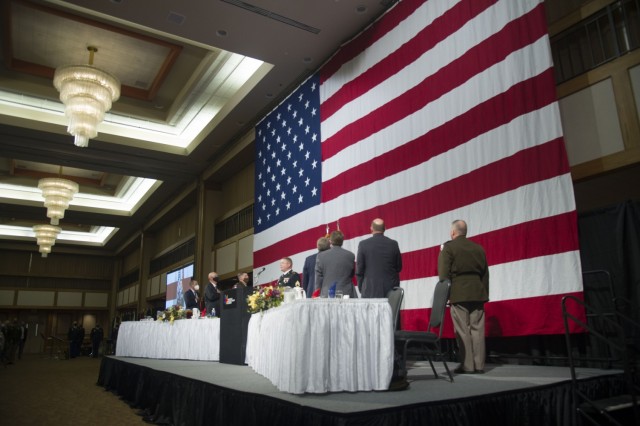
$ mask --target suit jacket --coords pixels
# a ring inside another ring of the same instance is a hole
[[[314,254],[309,256],[305,260],[305,261],[302,273],[304,275],[302,276],[303,280],[302,285],[307,297],[310,298],[315,290],[315,266],[318,252]]]
[[[209,283],[206,287],[205,290],[204,300],[206,312],[209,316],[211,313],[211,309],[214,308],[216,309],[216,316],[219,316],[220,312],[219,311],[220,307],[219,306],[220,294],[216,288],[213,284]]]
[[[397,242],[381,234],[375,234],[371,237],[360,242],[358,247],[356,275],[360,293],[363,298],[383,298],[387,296],[388,291],[400,285],[399,274],[402,269],[402,259],[399,247]]]
[[[293,270],[289,270],[286,274],[282,274],[279,279],[278,281],[278,285],[281,286],[295,287],[297,282],[300,287],[302,284],[299,274]]]
[[[336,291],[342,291],[344,295],[348,295],[351,297],[356,297],[356,295],[352,280],[354,273],[354,269],[355,255],[351,252],[338,246],[332,246],[329,250],[323,251],[317,254],[315,270],[315,289],[321,288],[321,297],[328,297],[329,288],[337,282]]]
[[[450,303],[471,302],[485,302],[489,300],[489,272],[484,248],[463,236],[459,236],[444,244],[438,258],[438,275],[441,280],[449,278],[451,282]]]
[[[190,289],[184,293],[185,307],[185,309],[191,309],[198,308],[198,304],[197,299],[195,292]]]

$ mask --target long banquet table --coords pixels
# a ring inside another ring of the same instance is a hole
[[[394,347],[392,311],[387,299],[304,299],[294,301],[260,313],[253,314],[249,322],[246,353],[246,362],[253,370],[267,378],[281,391],[297,394],[304,393],[324,393],[328,392],[384,390],[388,389],[392,374]]]
[[[219,318],[209,318],[205,319],[191,319],[177,320],[172,323],[152,321],[124,322],[120,325],[117,338],[116,355],[121,356],[162,359],[180,359],[214,361],[219,361],[220,322]]]

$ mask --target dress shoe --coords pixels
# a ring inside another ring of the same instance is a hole
[[[455,369],[452,371],[456,374],[474,374],[474,371],[467,371],[461,366],[460,366]]]
[[[474,374],[483,374],[486,372],[482,369],[478,370],[476,370],[475,369]]]
[[[395,380],[391,382],[389,386],[388,391],[400,391],[405,390],[409,388],[409,383],[406,378],[402,378],[402,379]]]

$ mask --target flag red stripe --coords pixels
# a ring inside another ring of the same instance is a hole
[[[403,21],[414,13],[416,9],[423,5],[424,0],[404,0],[402,7],[396,7],[386,13],[382,19],[364,31],[354,40],[340,49],[328,63],[322,67],[320,74],[320,80],[321,84],[339,70],[342,65],[356,57],[396,27]]]
[[[357,78],[347,83],[322,104],[322,120],[327,119],[344,105],[343,99],[355,99],[368,91],[403,69],[406,65],[413,62],[440,42],[457,31],[469,21],[481,12],[496,2],[496,0],[475,0],[470,2],[462,1],[449,10],[430,25],[419,32],[415,37],[388,56],[364,72]],[[326,80],[321,77],[321,82]]]
[[[517,299],[507,301],[493,302],[485,304],[485,332],[487,337],[495,337],[558,334],[564,334],[564,328],[562,317],[561,299],[568,294],[557,294],[545,296]],[[430,315],[431,308],[419,309],[401,310],[401,328],[407,330],[426,330]],[[452,323],[448,308],[445,317],[445,327],[443,331],[443,338],[454,338]],[[584,311],[577,306],[567,304],[568,311],[577,317],[584,319]],[[522,317],[522,312],[527,312],[527,324],[513,320]],[[572,323],[569,328],[572,333],[584,330]],[[570,293],[582,300],[583,292]]]
[[[521,151],[511,156],[475,170],[450,181],[385,205],[377,206],[340,219],[341,229],[345,230],[345,239],[367,234],[372,218],[383,217],[390,226],[398,226],[418,221],[525,185],[557,176],[568,169],[562,137],[548,143]],[[311,230],[302,232],[253,253],[255,265],[264,265],[278,260],[278,253],[298,253],[313,248],[313,243],[323,231],[323,226],[319,226]],[[529,169],[528,164],[540,164],[539,168]]]
[[[352,235],[363,235],[368,233],[371,219],[377,217],[382,217],[389,226],[398,226],[411,223],[468,205],[525,185],[551,178],[568,172],[568,163],[565,155],[563,138],[558,138],[545,144],[522,150],[511,156],[497,161],[431,188],[396,201],[369,209],[340,219],[341,228]],[[529,164],[536,164],[540,166],[534,169],[529,168]]]
[[[362,163],[328,180],[323,183],[321,195],[323,202],[334,199],[343,194],[381,179],[395,174],[426,161],[442,153],[452,149],[490,130],[509,122],[519,116],[536,110],[556,101],[555,93],[544,89],[553,77],[553,70],[549,69],[542,74],[513,86],[508,90],[425,134],[383,155]],[[502,105],[510,105],[510,108],[503,108]]]
[[[498,32],[467,51],[464,55],[449,64],[411,89],[361,118],[346,125],[337,132],[323,141],[322,148],[323,161],[330,158],[356,141],[360,141],[417,111],[460,85],[477,74],[503,60],[511,53],[528,45],[548,33],[544,21],[540,22],[539,15],[542,3],[536,8],[508,24]],[[352,100],[340,95],[339,103],[345,104]],[[321,105],[321,119],[325,121],[324,101]]]
[[[488,265],[495,265],[542,256],[562,253],[577,250],[578,246],[575,211],[527,222],[475,236],[469,238],[484,247],[487,254]],[[440,248],[439,244],[438,246],[402,253],[403,269],[401,276],[402,281],[438,276],[437,263]],[[554,235],[554,239],[549,238],[550,233]],[[526,240],[526,244],[521,243]]]

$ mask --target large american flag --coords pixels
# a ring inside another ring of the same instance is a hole
[[[383,17],[340,50],[256,127],[256,178],[254,267],[262,284],[279,277],[278,260],[285,256],[293,257],[295,270],[301,271],[305,257],[315,252],[316,239],[339,226],[345,234],[345,247],[356,253],[358,243],[369,236],[371,219],[382,217],[387,225],[387,235],[399,242],[404,264],[400,279],[406,294],[401,317],[403,329],[424,329],[429,319],[433,290],[437,280],[437,259],[441,244],[447,240],[451,221],[464,218],[469,224],[469,237],[485,247],[491,272],[490,302],[486,307],[487,335],[498,336],[563,333],[560,299],[567,294],[582,295],[575,203],[556,98],[548,36],[542,0],[404,0],[388,11]]]

